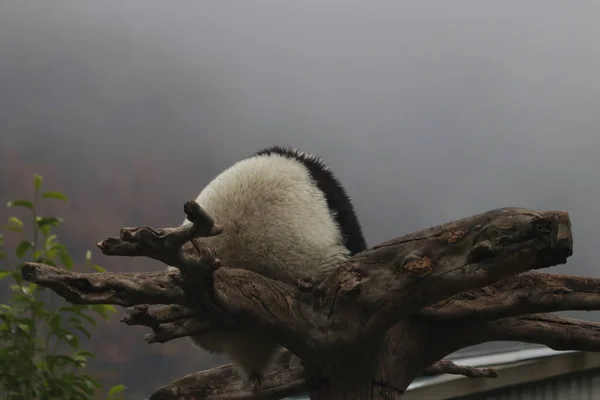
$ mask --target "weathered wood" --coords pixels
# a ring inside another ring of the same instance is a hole
[[[127,307],[140,304],[178,304],[185,303],[185,292],[173,279],[172,273],[162,272],[130,273],[80,273],[66,270],[48,265],[30,262],[23,264],[21,272],[24,279],[50,289],[68,301],[75,304],[112,304]]]
[[[490,368],[477,368],[466,366],[458,365],[449,360],[441,360],[424,370],[423,375],[433,375],[446,374],[463,375],[469,377],[475,377],[477,378],[482,377],[495,378],[498,376],[498,372],[494,369]]]
[[[161,388],[150,397],[150,400],[191,399],[220,400],[228,399],[235,400],[250,400],[256,398],[257,392],[248,382],[241,377],[232,365],[225,365],[216,368],[187,375]],[[266,373],[262,382],[260,392],[260,399],[276,399],[301,394],[305,389],[305,374],[299,360],[287,351],[282,351],[278,356],[272,369]]]
[[[188,396],[210,399],[275,398],[305,389],[305,378],[312,399],[387,399],[401,396],[415,376],[425,371],[459,373],[469,376],[494,375],[489,371],[480,371],[441,360],[449,353],[470,344],[520,334],[521,340],[557,341],[557,324],[522,322],[511,332],[505,326],[515,326],[519,314],[564,309],[600,309],[595,280],[525,271],[564,263],[572,253],[571,227],[568,213],[510,208],[498,209],[410,234],[375,246],[351,258],[323,282],[302,281],[295,286],[275,281],[249,271],[221,264],[216,254],[194,242],[196,237],[219,234],[220,230],[196,203],[187,202],[184,210],[192,224],[174,229],[130,228],[122,230],[120,238],[110,238],[98,244],[106,255],[143,256],[162,261],[173,267],[163,272],[129,274],[123,273],[82,274],[28,262],[23,268],[24,278],[47,287],[73,303],[101,303],[127,306],[146,304],[131,310],[123,320],[127,324],[149,326],[153,331],[146,339],[150,344],[202,332],[217,332],[224,329],[258,328],[280,339],[280,343],[302,359],[303,365],[277,362],[259,390],[253,390],[229,367],[191,374],[159,390],[152,399],[173,399]],[[571,335],[566,345],[597,348],[595,342],[586,342],[582,335]],[[582,327],[562,323],[565,332]],[[147,304],[168,305],[150,308]]]
[[[461,293],[438,303],[427,307],[420,311],[419,315],[426,317],[456,319],[462,318],[495,319],[521,314],[573,310],[600,310],[600,279],[556,274],[550,274],[531,271],[508,278],[491,285]]]
[[[490,322],[475,336],[481,343],[489,341],[517,341],[542,344],[556,350],[567,350],[600,351],[600,323],[561,317],[551,314],[530,314],[517,317],[506,318]]]

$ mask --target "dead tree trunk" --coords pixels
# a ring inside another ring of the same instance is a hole
[[[496,371],[456,365],[442,358],[461,348],[489,341],[506,340],[539,343],[557,349],[600,351],[600,324],[563,318],[547,313],[562,310],[600,310],[600,280],[529,271],[564,263],[573,252],[570,221],[567,213],[510,208],[495,210],[407,235],[375,246],[351,258],[323,282],[303,281],[291,286],[230,265],[222,265],[210,249],[200,247],[193,238],[222,232],[195,202],[188,202],[184,209],[192,225],[178,228],[153,229],[145,227],[123,229],[119,238],[109,238],[97,244],[106,255],[147,256],[175,267],[162,272],[140,273],[80,273],[65,271],[46,265],[27,263],[21,271],[25,279],[49,288],[72,303],[113,304],[131,308],[123,321],[129,325],[146,325],[153,331],[145,337],[148,343],[163,342],[204,332],[228,329],[261,329],[277,338],[283,347],[258,390],[249,386],[230,365],[188,375],[158,390],[150,399],[275,399],[307,391],[312,399],[398,399],[417,375],[445,372],[475,377],[495,377]]]

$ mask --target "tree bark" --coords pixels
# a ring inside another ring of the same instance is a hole
[[[23,278],[49,288],[72,303],[113,304],[131,308],[123,321],[129,325],[145,325],[153,330],[146,337],[147,343],[159,343],[204,332],[216,332],[228,329],[261,329],[277,338],[284,348],[258,389],[251,388],[230,365],[188,375],[158,390],[151,399],[254,399],[279,398],[308,391],[312,399],[399,399],[418,374],[451,373],[475,377],[496,377],[495,371],[456,365],[443,358],[460,348],[493,340],[518,340],[545,344],[555,348],[600,350],[600,330],[595,323],[566,319],[543,313],[569,309],[600,309],[599,280],[527,271],[565,263],[572,252],[571,224],[567,213],[513,208],[498,209],[410,234],[378,245],[352,257],[323,282],[303,281],[290,285],[221,263],[211,249],[201,247],[193,238],[219,234],[221,230],[195,202],[187,202],[184,210],[192,224],[184,227],[157,229],[145,227],[123,229],[119,238],[109,238],[97,244],[106,255],[153,257],[173,267],[162,272],[142,273],[78,273],[36,263],[26,263],[22,269]]]

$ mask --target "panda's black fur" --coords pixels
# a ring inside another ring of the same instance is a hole
[[[362,229],[352,203],[345,189],[334,175],[331,169],[323,160],[316,156],[311,154],[301,152],[291,147],[273,146],[255,153],[253,156],[276,154],[295,159],[305,165],[320,190],[324,193],[328,206],[335,218],[341,230],[345,246],[350,252],[351,256],[363,251],[367,247],[365,239],[362,232]]]
[[[311,278],[319,281],[331,274],[338,265],[351,256],[366,249],[366,243],[350,198],[327,164],[317,156],[286,147],[274,146],[262,150],[236,163],[221,173],[202,190],[196,201],[224,230],[219,236],[199,239],[212,249],[225,266],[250,270],[272,279],[292,284],[303,278]],[[212,332],[192,337],[193,343],[209,351],[227,354],[242,372],[252,380],[259,380],[279,345],[276,337],[269,336],[265,331],[253,330]]]

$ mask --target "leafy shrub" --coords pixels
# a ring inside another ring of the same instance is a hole
[[[5,228],[20,236],[20,241],[14,250],[15,262],[11,262],[11,255],[4,247],[4,236],[0,234],[0,258],[5,266],[0,271],[0,279],[11,279],[8,304],[0,304],[0,399],[7,400],[89,400],[99,398],[101,386],[95,379],[86,373],[87,363],[93,354],[82,349],[80,342],[81,337],[91,338],[90,327],[96,326],[95,313],[106,320],[115,309],[111,305],[76,305],[67,303],[48,290],[22,279],[19,265],[25,261],[39,262],[68,270],[73,269],[73,261],[66,247],[52,231],[63,223],[61,218],[40,216],[40,203],[44,200],[69,201],[63,193],[51,191],[42,192],[42,176],[34,175],[34,193],[33,200],[18,200],[10,202],[6,206],[28,209],[31,217],[31,228],[20,219],[14,216],[10,217]],[[115,400],[121,399],[125,386],[117,385],[109,389],[106,399]],[[105,270],[91,261],[91,253],[88,249],[85,258],[85,267],[100,272]]]

